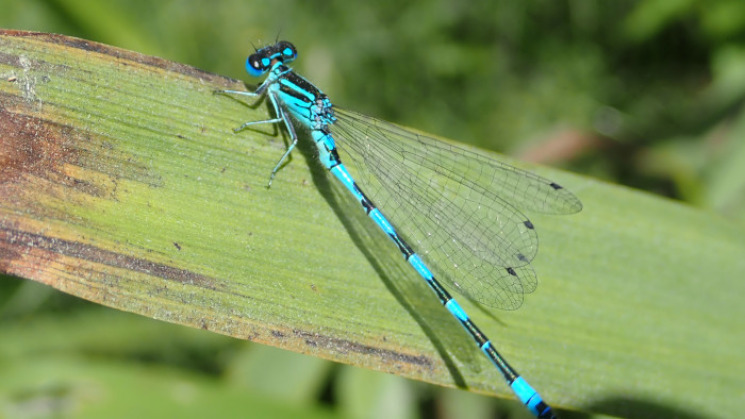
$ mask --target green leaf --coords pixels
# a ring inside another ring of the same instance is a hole
[[[271,189],[265,188],[269,172],[285,148],[282,137],[271,125],[234,135],[232,129],[245,121],[269,117],[265,105],[252,108],[232,99],[213,95],[214,89],[244,89],[239,82],[179,64],[83,40],[55,35],[2,31],[0,41],[0,272],[42,282],[68,293],[121,310],[414,379],[512,398],[503,380],[387,240],[329,178],[305,143],[278,175]],[[745,373],[742,293],[745,289],[745,230],[716,215],[645,194],[549,169],[531,168],[573,190],[584,202],[584,212],[562,217],[531,215],[542,242],[534,265],[541,281],[538,289],[517,312],[490,311],[463,300],[464,306],[507,358],[552,406],[633,417],[736,415],[740,410]]]

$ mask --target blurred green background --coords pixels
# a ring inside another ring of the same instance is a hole
[[[745,3],[741,0],[639,0],[458,1],[454,0],[353,2],[347,1],[147,0],[0,0],[0,27],[62,33],[166,58],[256,84],[243,70],[244,59],[256,47],[273,42],[277,37],[294,42],[301,54],[294,67],[330,95],[335,104],[441,136],[670,197],[741,223],[745,222],[745,122],[742,103],[745,98]],[[28,281],[2,277],[0,284],[0,417],[204,417],[383,417],[387,419],[425,417],[528,417],[519,405],[344,366],[99,307]],[[199,399],[202,411],[182,401]],[[107,382],[105,390],[90,383]]]

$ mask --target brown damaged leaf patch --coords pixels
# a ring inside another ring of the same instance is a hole
[[[27,209],[34,207],[35,199],[23,199],[27,194],[56,196],[62,194],[70,198],[70,192],[76,192],[98,198],[116,199],[116,190],[119,179],[134,180],[155,187],[160,186],[161,180],[136,160],[121,155],[110,145],[86,132],[81,132],[73,128],[33,116],[14,113],[0,107],[0,198],[7,203],[13,202],[16,207],[21,206]],[[75,171],[67,170],[71,167],[78,167],[101,174],[96,178],[84,177],[76,177]]]
[[[117,268],[121,268],[168,280],[214,290],[219,290],[223,288],[220,283],[213,278],[197,274],[193,272],[139,258],[118,253],[82,243],[27,232],[16,229],[12,226],[0,224],[0,253],[4,255],[0,259],[0,272],[17,275],[23,273],[29,269],[28,263],[21,260],[23,256],[35,252],[38,259],[40,251],[46,254],[46,259],[51,261],[60,256],[96,263]],[[43,265],[37,268],[44,270]]]
[[[295,337],[302,339],[308,346],[330,348],[337,352],[353,352],[368,355],[375,355],[382,359],[385,359],[408,365],[413,365],[430,369],[433,368],[433,361],[424,355],[413,355],[404,353],[361,344],[353,341],[318,334],[297,329],[292,331]]]
[[[37,118],[13,113],[0,107],[0,185],[15,182],[20,182],[26,173],[49,179],[60,177],[60,167],[71,159],[71,151],[65,139],[70,137],[69,128],[58,126]]]
[[[71,176],[66,168],[80,165],[85,159],[85,151],[80,149],[79,145],[92,142],[85,140],[85,136],[70,127],[61,125],[33,116],[17,114],[0,108],[0,197],[6,207],[12,207],[22,212],[56,218],[60,217],[65,218],[63,214],[51,214],[51,209],[39,204],[41,196],[54,197],[64,200],[73,198],[74,194],[88,195],[98,198],[115,199],[117,180],[117,174],[107,173],[97,181]]]

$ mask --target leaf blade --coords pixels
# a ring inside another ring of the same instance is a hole
[[[55,286],[66,292],[119,309],[338,361],[445,385],[467,386],[480,393],[509,394],[505,385],[392,248],[314,162],[308,147],[281,171],[271,191],[263,188],[270,170],[284,147],[271,130],[233,135],[230,130],[244,121],[266,118],[266,108],[251,109],[211,95],[215,88],[241,88],[239,83],[178,64],[68,37],[5,31],[0,34],[0,99],[0,127],[4,163],[0,178],[0,271]],[[505,355],[553,405],[643,417],[647,402],[714,416],[739,411],[735,389],[744,388],[741,349],[745,341],[737,320],[744,314],[737,297],[743,290],[743,229],[717,216],[625,189],[544,169],[536,170],[576,192],[586,206],[581,214],[556,218],[533,214],[542,247],[534,263],[542,284],[517,313],[487,313],[465,302],[469,312]]]

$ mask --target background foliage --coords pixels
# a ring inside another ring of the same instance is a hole
[[[243,71],[243,60],[253,49],[278,37],[294,41],[302,56],[295,67],[344,107],[451,138],[668,196],[729,217],[733,223],[745,222],[745,146],[742,104],[745,92],[745,3],[739,0],[714,0],[703,3],[690,0],[668,0],[587,2],[582,0],[486,1],[385,1],[358,3],[343,1],[196,1],[0,0],[0,27],[68,34],[162,57],[254,83]],[[38,365],[40,375],[67,368],[92,368],[117,380],[183,380],[185,398],[193,391],[232,395],[237,403],[246,403],[244,388],[253,388],[255,413],[286,416],[291,414],[361,416],[364,405],[391,410],[375,414],[396,417],[431,415],[450,417],[455,409],[466,409],[474,417],[510,408],[473,395],[434,388],[388,376],[331,365],[322,361],[99,308],[30,282],[4,278],[0,282],[0,328],[14,345],[4,351],[49,351],[49,365]],[[53,412],[65,389],[49,388],[40,415]],[[273,384],[270,378],[286,367],[296,378]],[[122,382],[123,403],[135,403],[140,395],[125,396],[133,386]],[[259,384],[247,378],[264,377]],[[226,406],[225,416],[235,412]]]

